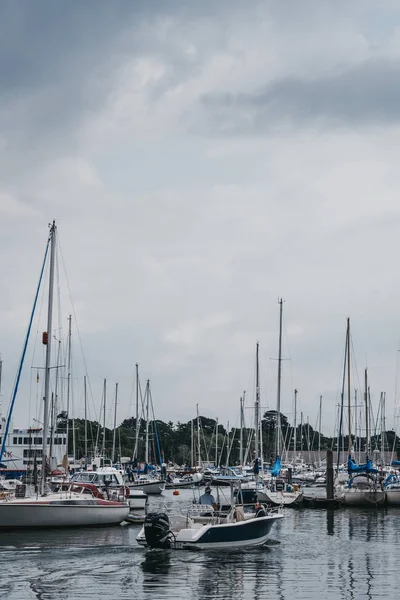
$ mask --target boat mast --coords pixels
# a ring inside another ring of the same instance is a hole
[[[149,380],[147,380],[146,387],[146,394],[145,392],[146,400],[146,427],[145,448],[145,464],[148,465],[149,461]]]
[[[347,322],[347,367],[348,375],[347,379],[348,389],[348,453],[351,457],[352,444],[351,433],[351,393],[350,370],[350,320],[348,317]]]
[[[47,323],[46,349],[45,370],[45,388],[44,405],[43,428],[42,466],[42,482],[41,480],[42,495],[46,495],[46,477],[47,455],[47,443],[49,414],[50,392],[51,347],[52,333],[53,299],[54,283],[55,248],[55,242],[56,229],[55,220],[50,227],[50,257],[49,280],[48,306]]]
[[[200,455],[201,447],[200,428],[200,421],[198,404],[196,404],[197,416],[197,463],[200,467],[201,465],[201,460]]]
[[[255,413],[255,458],[258,464],[259,452],[259,413],[260,393],[259,370],[259,344],[257,341],[256,348],[256,390]]]
[[[240,400],[240,466],[243,467],[243,397],[241,397]]]
[[[115,457],[116,437],[116,426],[117,408],[118,388],[118,383],[116,383],[115,396],[114,416],[113,437],[112,459],[113,463],[115,463]]]
[[[135,366],[136,370],[136,411],[135,434],[135,444],[134,449],[133,458],[137,463],[138,453],[138,446],[140,426],[139,421],[139,381],[138,362]]]
[[[282,323],[283,301],[281,297],[278,301],[280,308],[279,331],[279,337],[278,360],[278,371],[277,394],[277,427],[276,450],[276,456],[279,457],[280,455],[280,445],[281,423],[281,415],[280,411],[281,397],[281,381],[282,345]]]
[[[105,438],[106,434],[105,430],[106,426],[106,379],[104,379],[103,392],[103,432],[102,449],[102,453],[103,459],[105,456]]]
[[[300,432],[300,445],[301,459],[303,459],[303,411],[301,411],[301,415]]]
[[[296,453],[297,447],[297,397],[298,391],[296,388],[294,391],[294,465],[292,466],[295,466]]]
[[[195,465],[194,460],[194,419],[192,419],[191,422],[191,463],[192,469]]]
[[[368,460],[369,448],[369,417],[368,396],[368,381],[367,368],[365,368],[364,376],[365,386],[364,399],[365,403],[366,435],[366,457]]]
[[[69,323],[68,328],[68,345],[67,382],[67,413],[66,436],[66,454],[68,460],[69,450],[69,429],[70,407],[70,395],[71,373],[71,315],[69,315],[68,320]]]
[[[85,420],[84,424],[85,448],[85,467],[87,467],[88,462],[87,441],[87,393],[86,374],[84,377],[84,402]]]
[[[215,466],[217,466],[218,450],[218,428],[219,430],[218,422],[218,418],[216,418],[216,423],[215,428],[216,426],[216,431],[215,436],[216,434],[215,449]]]
[[[318,443],[319,461],[319,466],[321,466],[321,432],[322,412],[322,395],[320,395],[320,399],[319,416],[319,439]]]

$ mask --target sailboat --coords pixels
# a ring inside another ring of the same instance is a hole
[[[345,361],[345,371],[347,363],[347,384],[348,406],[348,455],[347,468],[349,476],[348,482],[342,490],[338,489],[336,495],[341,495],[341,499],[345,505],[352,506],[376,506],[384,504],[385,500],[385,493],[377,477],[377,469],[374,468],[372,462],[368,457],[369,447],[369,409],[368,396],[367,369],[365,369],[365,389],[364,393],[365,403],[366,433],[366,462],[358,466],[352,458],[351,417],[351,397],[350,374],[350,320],[348,317],[347,322],[346,338]],[[342,393],[342,409],[343,407],[344,387]]]
[[[288,507],[294,507],[302,502],[303,496],[301,490],[295,488],[282,478],[279,478],[282,468],[281,463],[281,415],[280,409],[281,405],[281,380],[282,346],[282,328],[283,306],[283,300],[279,299],[280,310],[279,331],[278,371],[277,392],[277,404],[276,415],[277,419],[276,426],[276,459],[271,474],[271,481],[268,486],[257,490],[257,496],[260,502],[264,502],[276,505],[282,505]]]
[[[49,283],[47,315],[47,331],[43,335],[42,341],[46,347],[45,372],[45,387],[43,423],[42,458],[41,485],[40,489],[36,482],[37,474],[35,467],[35,493],[31,496],[26,496],[27,487],[23,485],[16,487],[14,497],[6,497],[0,504],[0,529],[85,526],[119,524],[129,515],[129,506],[125,499],[119,500],[105,500],[95,487],[85,484],[78,485],[70,483],[57,492],[49,492],[46,483],[46,475],[48,468],[49,421],[51,353],[54,279],[56,242],[56,226],[53,220],[47,242],[45,255],[31,316],[17,379],[18,383],[22,368],[31,327],[48,252],[50,247]],[[14,390],[5,433],[6,438],[18,386]]]

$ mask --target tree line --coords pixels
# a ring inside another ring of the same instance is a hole
[[[241,451],[245,462],[251,463],[255,454],[254,429],[250,428],[232,428],[228,431],[214,419],[201,416],[186,423],[156,420],[149,422],[148,446],[149,462],[156,464],[168,462],[193,466],[201,461],[221,465],[240,463]],[[136,434],[136,419],[132,417],[123,421],[115,430],[104,427],[96,421],[86,421],[88,455],[93,456],[96,450],[100,453],[104,446],[106,455],[116,461],[124,457],[140,462],[145,461],[146,422],[140,418],[137,457],[133,456]],[[290,424],[286,416],[281,413],[281,439],[286,450],[306,453],[318,450],[337,450],[338,446],[348,453],[348,436],[328,437],[317,431],[310,424],[298,424],[295,435],[294,426]],[[264,459],[272,463],[276,454],[277,411],[271,410],[265,412],[261,420],[261,442]],[[79,459],[85,456],[85,421],[81,419],[69,419],[69,454],[71,455],[75,445],[75,458]],[[395,451],[395,456],[400,455],[400,440],[394,431],[386,431],[383,437],[385,451]],[[59,432],[67,430],[67,418],[65,412],[58,415],[57,428]],[[381,434],[371,436],[370,450],[381,449]],[[366,441],[364,437],[356,438],[352,435],[352,445],[364,452]],[[115,456],[111,456],[114,443],[115,434]],[[293,446],[296,437],[296,447]]]

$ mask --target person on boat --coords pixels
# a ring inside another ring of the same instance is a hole
[[[199,503],[205,505],[213,506],[215,510],[217,506],[216,501],[214,497],[211,492],[211,488],[208,484],[205,488],[205,492],[201,495],[199,499]]]

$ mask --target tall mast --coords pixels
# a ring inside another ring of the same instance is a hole
[[[296,388],[294,391],[294,461],[296,457],[297,443],[297,397],[298,391]]]
[[[384,440],[385,434],[385,392],[381,392],[381,456],[382,464],[386,464],[384,462],[384,454],[385,438]]]
[[[216,430],[215,437],[216,435],[215,446],[215,466],[217,466],[218,450],[218,428],[219,430],[218,422],[218,418],[216,418],[216,425],[215,423]]]
[[[365,411],[366,433],[366,457],[368,457],[369,449],[369,416],[368,395],[368,380],[367,369],[365,368],[364,376],[365,388],[364,395],[365,407]]]
[[[48,308],[47,321],[47,336],[45,368],[45,388],[44,405],[43,428],[42,468],[42,479],[41,483],[42,489],[42,495],[46,495],[46,477],[47,455],[47,446],[48,428],[49,414],[50,392],[51,347],[52,333],[53,294],[54,282],[55,250],[55,241],[56,227],[54,220],[50,228],[50,257],[49,280]]]
[[[147,380],[146,389],[146,431],[145,452],[145,464],[147,465],[149,462],[149,380]]]
[[[195,465],[194,458],[194,421],[192,418],[191,423],[191,465],[192,469]]]
[[[137,461],[138,455],[138,445],[140,428],[139,415],[139,381],[138,362],[135,366],[136,370],[136,410],[135,433],[135,444],[134,448],[133,459]]]
[[[117,408],[118,388],[118,383],[116,383],[115,396],[114,416],[113,433],[113,443],[112,454],[112,458],[113,464],[115,461],[115,457],[116,437],[116,426]]]
[[[243,467],[243,397],[241,397],[240,400],[240,459],[239,457],[240,462],[240,466]]]
[[[301,415],[300,432],[300,445],[301,457],[303,460],[303,411],[301,411]]]
[[[67,416],[66,437],[66,454],[68,458],[69,452],[69,429],[70,407],[70,395],[71,373],[71,315],[69,315],[68,320],[69,324],[68,325],[68,356],[67,361],[68,359],[67,368]]]
[[[259,370],[259,344],[257,341],[256,348],[256,390],[255,413],[255,459],[259,459],[259,415],[260,393]]]
[[[348,317],[347,322],[347,367],[348,375],[347,379],[348,389],[348,451],[349,457],[351,454],[352,445],[351,432],[351,392],[350,369],[350,320]]]
[[[87,441],[87,391],[86,378],[86,374],[84,377],[84,401],[85,421],[84,425],[85,447],[85,465],[86,467],[88,462]]]
[[[200,421],[198,404],[196,404],[197,414],[197,463],[200,467],[201,465],[201,460],[200,455],[201,447],[200,428]]]
[[[278,302],[280,306],[279,331],[279,337],[278,360],[278,371],[277,394],[277,427],[276,450],[276,457],[280,456],[280,446],[281,424],[280,408],[281,400],[281,381],[282,345],[282,323],[283,301],[281,297]]]
[[[319,439],[318,443],[319,461],[319,465],[321,465],[321,434],[322,414],[322,394],[320,397],[319,417]]]
[[[105,440],[106,434],[105,430],[106,426],[106,379],[104,379],[103,392],[103,432],[102,449],[102,453],[103,459],[105,456]]]

